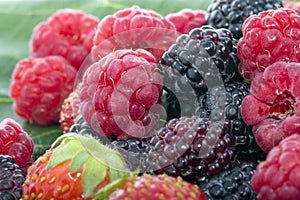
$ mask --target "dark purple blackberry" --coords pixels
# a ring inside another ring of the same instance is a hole
[[[148,155],[149,149],[150,149],[149,142],[147,139],[143,139],[132,138],[128,139],[116,140],[111,143],[111,148],[116,150],[119,151],[124,158],[126,162],[128,167],[133,171],[134,171],[142,166],[142,163],[144,163]],[[143,173],[143,171],[140,172]]]
[[[280,0],[213,0],[211,4],[208,6],[207,13],[205,17],[205,24],[212,26],[216,28],[225,28],[230,30],[233,34],[234,38],[238,39],[242,37],[242,25],[246,18],[247,18],[251,15],[257,14],[262,11],[271,9],[275,9],[283,6],[282,1]]]
[[[200,118],[196,116],[190,117],[182,117],[178,119],[173,119],[168,122],[166,126],[161,129],[150,141],[150,150],[146,162],[142,165],[145,172],[152,174],[160,174],[165,173],[175,177],[180,176],[185,180],[194,183],[205,180],[209,177],[229,167],[235,158],[235,151],[233,147],[233,141],[230,135],[225,133],[223,129],[223,125],[218,123],[214,123],[204,118]]]
[[[188,34],[183,34],[178,37],[175,44],[172,45],[164,54],[159,64],[159,67],[164,78],[164,89],[166,97],[166,101],[165,104],[168,116],[168,119],[177,118],[181,116],[189,116],[193,115],[196,107],[196,96],[203,94],[210,88],[214,86],[243,80],[238,70],[239,58],[238,60],[237,53],[236,40],[234,40],[230,31],[226,29],[215,29],[210,26],[201,26],[203,27],[194,29]]]
[[[21,198],[22,196],[22,186],[25,180],[25,176],[22,170],[16,163],[14,158],[10,156],[6,155],[0,155],[0,199],[3,200],[16,200]]]
[[[108,136],[110,137],[100,135],[85,121],[81,115],[75,119],[75,123],[70,127],[70,131],[68,132],[73,132],[84,135],[90,135],[97,139],[99,141],[103,144],[108,144],[115,140],[116,140],[115,136]]]
[[[245,82],[234,82],[236,83],[226,84],[223,86],[218,86],[211,88],[208,92],[204,94],[199,96],[198,101],[199,105],[196,112],[199,117],[206,118],[210,118],[210,120],[217,121],[224,120],[224,126],[225,132],[231,135],[234,139],[235,148],[237,153],[237,158],[243,160],[255,160],[264,158],[265,154],[262,150],[257,144],[254,136],[252,132],[252,126],[247,125],[242,118],[240,111],[241,104],[244,97],[250,93],[250,84]]]
[[[252,162],[243,162],[235,165],[230,168],[219,173],[215,175],[206,182],[202,182],[202,183],[198,185],[205,194],[209,200],[256,200],[256,195],[252,188],[251,183],[251,178],[255,171],[257,163]]]

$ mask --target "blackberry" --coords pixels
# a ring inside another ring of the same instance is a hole
[[[161,128],[156,135],[151,138],[150,143],[150,150],[147,158],[142,167],[147,173],[154,174],[160,174],[165,173],[172,176],[181,176],[183,179],[192,183],[196,183],[205,180],[209,177],[229,167],[235,158],[235,151],[233,145],[233,140],[230,135],[224,132],[222,124],[212,122],[205,118],[200,118],[196,116],[190,117],[182,117],[177,119],[173,119],[168,122],[165,127]]]
[[[81,115],[80,115],[75,119],[75,123],[70,127],[70,131],[68,132],[73,132],[84,135],[90,135],[97,139],[97,140],[103,144],[108,144],[117,139],[116,138],[114,135],[108,136],[103,136],[98,133],[85,121]]]
[[[130,138],[128,139],[116,140],[111,143],[111,148],[115,150],[118,150],[124,158],[126,162],[128,167],[133,171],[137,170],[136,169],[141,167],[143,162],[145,162],[146,159],[148,155],[148,153],[150,149],[149,141],[145,138],[141,139],[137,138]],[[143,173],[143,170],[139,172]]]
[[[214,176],[206,182],[202,182],[202,183],[198,185],[205,194],[209,200],[256,200],[256,195],[252,188],[251,183],[251,178],[254,173],[256,169],[257,163],[251,162],[243,162],[234,165],[230,168],[219,173]]]
[[[173,118],[177,118],[183,115],[191,116],[195,110],[196,106],[195,97],[208,91],[208,89],[216,85],[222,85],[225,83],[230,83],[243,80],[243,79],[238,71],[239,60],[237,56],[237,41],[233,39],[232,34],[228,29],[216,29],[210,26],[203,26],[200,28],[196,28],[190,31],[189,35],[183,34],[178,37],[175,44],[172,45],[164,54],[159,63],[159,67],[164,79],[164,89],[166,97],[166,102],[165,102],[169,119]]]
[[[225,28],[229,29],[232,33],[234,38],[238,39],[242,37],[242,25],[246,18],[252,15],[257,14],[262,11],[272,9],[276,9],[283,6],[282,0],[213,0],[211,4],[208,6],[207,13],[205,17],[205,21],[204,24],[212,26],[216,28]]]
[[[25,176],[21,168],[17,165],[15,160],[13,157],[6,155],[0,155],[0,199],[15,200],[20,199],[22,196],[22,186],[25,180]]]
[[[234,139],[234,141],[238,159],[247,160],[255,160],[264,158],[265,154],[262,150],[257,144],[254,136],[252,130],[252,126],[246,124],[242,118],[240,110],[241,104],[245,96],[250,93],[250,84],[245,82],[236,82],[234,83],[226,84],[223,86],[218,86],[211,88],[208,92],[204,94],[199,96],[198,101],[198,107],[196,112],[199,117],[205,118],[209,118],[214,121],[222,119],[224,120],[224,126],[225,132],[231,135]]]

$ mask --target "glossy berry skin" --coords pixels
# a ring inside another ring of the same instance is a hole
[[[210,25],[216,28],[226,28],[230,30],[233,34],[234,38],[238,39],[243,36],[242,30],[242,26],[244,22],[248,17],[259,13],[263,11],[272,9],[276,9],[283,6],[281,0],[213,0],[211,4],[209,5],[207,10],[207,14],[205,18],[205,24]]]
[[[153,129],[157,124],[157,118],[161,112],[160,101],[162,86],[162,77],[158,70],[157,64],[153,55],[147,51],[142,49],[132,50],[127,48],[122,50],[117,50],[107,55],[87,69],[83,77],[82,86],[80,92],[80,112],[87,123],[99,134],[103,136],[109,136],[114,135],[119,138],[136,138],[149,137],[153,133]]]
[[[233,138],[228,134],[224,132],[223,125],[219,123],[210,121],[206,118],[200,118],[196,116],[188,117],[182,117],[178,119],[173,119],[168,122],[165,127],[161,128],[158,132],[150,141],[150,150],[144,165],[143,165],[146,172],[153,174],[160,174],[165,173],[174,177],[181,176],[183,179],[192,183],[196,183],[207,180],[210,177],[229,167],[235,158],[235,152]]]
[[[204,25],[204,21],[206,13],[206,11],[202,10],[194,10],[186,8],[175,13],[171,13],[167,14],[165,18],[170,21],[175,25],[176,29],[176,31],[180,33],[181,34],[188,34],[191,30],[195,28],[199,28]]]
[[[23,170],[25,174],[27,169],[32,163],[32,156],[34,148],[34,144],[32,139],[28,134],[27,132],[23,130],[19,123],[18,123],[12,119],[8,118],[6,118],[0,122],[0,154],[8,155],[14,158],[15,161],[19,167]]]
[[[254,136],[252,132],[252,126],[245,123],[242,117],[241,112],[241,105],[243,100],[246,96],[250,94],[250,84],[245,82],[236,82],[229,84],[225,84],[222,86],[218,86],[211,88],[208,92],[204,94],[199,96],[198,101],[197,115],[203,118],[209,118],[214,121],[223,121],[225,129],[225,132],[229,134],[234,138],[234,142],[237,153],[237,158],[243,160],[255,160],[264,158],[265,155],[261,149],[257,144]]]
[[[74,83],[77,73],[76,69],[69,64],[62,56],[48,56],[47,57],[37,58],[30,57],[21,60],[17,63],[13,72],[10,88],[10,97],[14,100],[13,107],[15,114],[31,123],[38,125],[49,125],[59,121],[59,115],[63,101],[73,90]]]
[[[230,31],[226,29],[216,29],[210,26],[203,26],[200,28],[195,28],[188,34],[183,34],[178,37],[175,44],[172,45],[164,54],[159,64],[159,67],[164,78],[164,88],[166,92],[166,107],[168,118],[177,118],[181,116],[190,116],[194,114],[196,107],[196,97],[206,92],[210,88],[228,83],[239,81],[243,79],[239,73],[238,70],[239,59],[237,57],[236,41],[234,40]]]
[[[123,9],[111,15],[108,15],[99,22],[95,35],[93,39],[92,56],[93,60],[97,61],[106,55],[118,49],[145,49],[151,52],[155,57],[157,62],[159,61],[163,53],[175,40],[177,36],[177,32],[175,26],[168,20],[153,10],[145,9],[135,6]]]
[[[252,130],[256,139],[258,145],[266,152],[270,151],[275,146],[284,138],[300,131],[298,123],[300,119],[299,114],[299,88],[300,64],[296,63],[276,62],[268,67],[263,73],[260,73],[255,76],[251,83],[251,95],[246,96],[243,100],[241,107],[241,113],[243,118],[246,123],[253,126]]]
[[[252,186],[257,195],[257,200],[295,200],[299,199],[300,191],[299,181],[300,167],[299,161],[300,157],[299,153],[300,151],[300,136],[297,134],[293,134],[283,140],[275,147],[268,153],[266,160],[261,162],[256,169],[256,171],[253,175],[251,181]]]
[[[12,200],[17,200],[21,198],[22,196],[22,186],[25,180],[25,176],[22,170],[16,163],[15,159],[12,157],[8,155],[4,155],[0,154],[0,175],[1,173],[0,180],[0,199],[7,200],[5,199]]]
[[[23,188],[23,193],[22,200],[28,200],[33,198],[34,199],[49,199],[53,198],[70,199],[76,197],[76,199],[84,199],[84,190],[82,184],[82,169],[73,173],[70,173],[70,168],[71,160],[64,161],[55,167],[47,170],[47,166],[53,152],[52,150],[47,150],[45,154],[38,158],[29,169],[26,178]],[[107,182],[110,180],[108,178]]]
[[[69,9],[61,9],[56,12],[50,16],[47,20],[39,23],[34,29],[31,37],[30,42],[31,55],[35,57],[43,57],[51,55],[59,55],[65,58],[74,68],[79,69],[90,52],[92,45],[92,40],[98,23],[98,19],[96,17],[79,10]]]
[[[208,182],[204,182],[199,185],[200,188],[210,200],[256,200],[256,194],[253,190],[251,183],[251,179],[256,169],[257,164],[253,162],[244,162],[240,163],[236,163],[230,168],[222,171],[211,178]]]
[[[122,200],[126,199],[135,200],[157,200],[166,199],[179,200],[183,199],[190,200],[208,200],[204,194],[197,186],[182,180],[180,177],[176,178],[175,177],[171,177],[165,174],[156,176],[153,176],[146,174],[135,178],[127,182],[119,188],[114,191],[108,198],[108,200]]]
[[[300,62],[299,45],[299,25],[300,16],[295,10],[288,8],[278,8],[280,9],[264,11],[256,15],[253,15],[246,19],[243,25],[242,32],[243,30],[243,36],[238,43],[238,56],[241,61],[239,66],[239,70],[243,77],[251,81],[254,77],[256,73],[263,72],[269,66],[277,61],[296,62]]]

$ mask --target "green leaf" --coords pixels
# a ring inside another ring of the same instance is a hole
[[[109,169],[104,165],[93,157],[89,157],[86,162],[83,170],[82,179],[86,198],[90,196],[98,185],[102,182],[107,175]]]
[[[49,169],[55,166],[64,161],[71,159],[73,159],[74,156],[83,149],[82,146],[79,142],[75,140],[71,140],[67,142],[69,143],[62,144],[55,148],[48,165],[47,164],[47,169]]]
[[[84,150],[83,150],[79,152],[73,157],[73,158],[71,162],[70,171],[70,173],[73,173],[80,169],[89,157],[91,157],[89,153]]]

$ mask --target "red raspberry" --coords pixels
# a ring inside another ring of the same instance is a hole
[[[117,136],[131,137],[144,138],[148,133],[152,133],[156,121],[157,111],[155,105],[159,104],[162,90],[162,78],[158,70],[157,64],[154,56],[146,50],[140,49],[134,50],[124,49],[112,52],[88,68],[83,77],[82,86],[80,92],[80,112],[85,120],[95,131],[104,136],[109,136],[113,134]]]
[[[28,134],[28,133],[23,130],[19,123],[18,123],[12,119],[8,118],[6,118],[0,122],[0,154],[7,155],[9,155],[15,159],[17,164],[22,168],[25,173],[27,169],[32,163],[32,156],[34,148],[34,144],[32,139]]]
[[[84,60],[90,52],[92,45],[92,41],[98,22],[99,22],[97,18],[93,16],[78,10],[67,9],[59,10],[47,19],[47,21],[42,22],[36,26],[32,34],[30,44],[31,52],[34,57],[42,57],[50,55],[58,55],[62,56],[69,61],[71,65],[78,69],[79,69]]]
[[[283,1],[283,5],[284,7],[293,9],[297,11],[298,13],[299,15],[300,13],[300,2],[298,1],[299,2],[291,1]]]
[[[64,101],[61,107],[60,116],[59,122],[64,133],[67,133],[70,129],[73,124],[74,124],[77,117],[80,114],[79,109],[80,103],[79,92],[81,84],[78,84],[75,90],[69,94],[69,95]]]
[[[175,26],[177,31],[182,34],[188,34],[190,30],[194,29],[195,28],[199,28],[204,25],[205,15],[206,15],[206,11],[201,10],[183,9],[176,13],[172,13],[168,14],[165,18],[172,22]]]
[[[288,63],[279,61],[271,65],[262,73],[258,73],[251,82],[251,92],[252,94],[245,97],[242,102],[241,109],[241,113],[243,118],[246,123],[253,126],[253,130],[257,143],[263,150],[267,152],[276,145],[284,138],[295,133],[300,133],[300,128],[299,124],[300,118],[300,92],[299,88],[300,80],[300,63]]]
[[[243,24],[242,28],[243,36],[238,43],[238,56],[241,61],[239,69],[244,78],[252,80],[256,72],[262,72],[271,64],[277,61],[300,62],[300,29],[299,25],[300,17],[295,10],[287,8],[278,8],[280,9],[260,12],[259,14],[248,17]]]
[[[62,56],[48,56],[47,57],[37,58],[25,58],[17,63],[14,70],[10,87],[10,97],[14,100],[13,109],[18,116],[32,123],[39,125],[48,125],[58,121],[60,109],[64,99],[68,97],[69,93],[73,90],[73,86],[77,73],[76,69],[69,64]]]
[[[175,42],[177,35],[176,29],[174,25],[159,14],[154,11],[143,9],[136,6],[118,11],[113,15],[108,15],[99,22],[94,39],[93,38],[92,56],[94,61],[98,61],[100,58],[117,49],[135,49],[142,48],[148,50],[155,56],[157,61],[159,61],[162,55],[169,47],[169,46]]]
[[[298,200],[300,195],[300,183],[299,179],[300,173],[300,135],[295,134],[286,138],[280,142],[278,146],[275,147],[269,152],[265,161],[259,163],[254,174],[253,175],[251,180],[251,184],[254,190],[257,194],[257,200]]]

